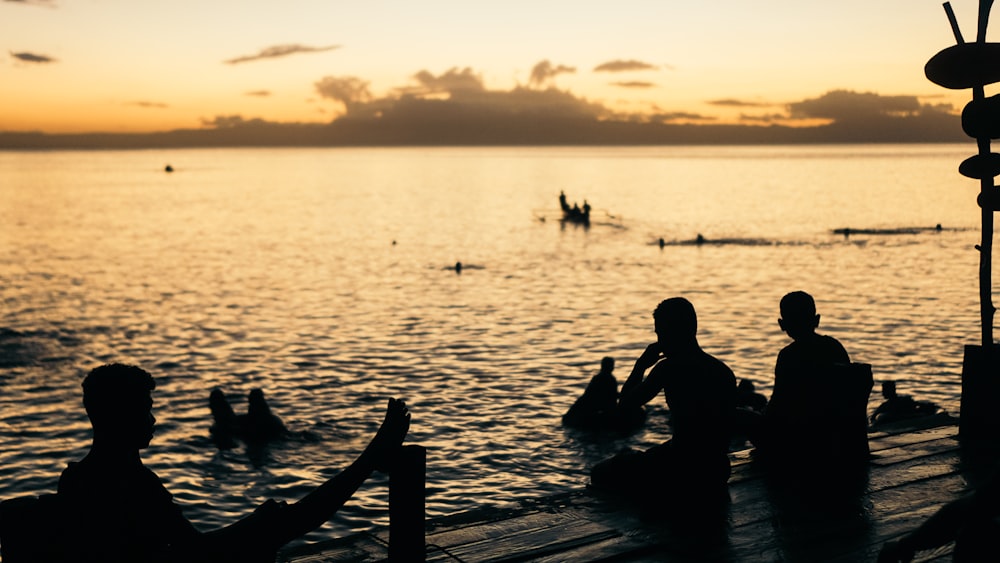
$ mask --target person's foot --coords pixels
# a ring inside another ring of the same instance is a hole
[[[404,401],[390,398],[388,402],[386,413],[383,423],[366,449],[366,453],[372,456],[375,468],[381,472],[388,472],[391,468],[392,461],[397,453],[408,431],[410,423],[410,415]]]

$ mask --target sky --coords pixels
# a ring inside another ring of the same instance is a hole
[[[284,123],[327,123],[352,112],[377,114],[401,100],[475,98],[484,105],[561,97],[604,118],[675,123],[808,123],[827,116],[806,110],[836,91],[864,95],[908,112],[914,103],[960,110],[971,94],[943,89],[926,80],[922,67],[933,54],[956,42],[939,0],[840,0],[833,2],[794,0],[618,0],[614,2],[547,0],[488,2],[464,0],[288,0],[264,2],[257,0],[0,0],[0,132],[152,132],[217,126],[237,119]],[[965,39],[975,38],[978,0],[956,0],[952,4]]]

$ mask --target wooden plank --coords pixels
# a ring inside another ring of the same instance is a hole
[[[598,542],[622,535],[619,531],[592,521],[573,517],[560,519],[561,521],[547,527],[522,530],[493,538],[458,545],[448,548],[448,552],[461,561],[500,562],[532,560],[538,557],[559,553],[579,546]],[[441,544],[435,539],[430,539],[436,546]]]
[[[367,533],[358,533],[350,536],[282,550],[277,559],[278,563],[323,563],[346,562],[363,563],[379,561],[385,561],[388,557],[388,546]]]

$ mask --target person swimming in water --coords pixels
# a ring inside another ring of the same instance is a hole
[[[248,395],[248,409],[245,415],[236,415],[223,390],[214,387],[209,398],[209,406],[213,416],[213,424],[210,430],[219,447],[232,447],[236,438],[249,442],[265,442],[275,440],[287,435],[288,431],[281,419],[273,413],[265,398],[262,390],[258,388],[252,389]]]
[[[910,418],[934,414],[938,411],[939,407],[931,401],[917,401],[907,395],[898,395],[895,381],[884,381],[881,387],[884,402],[878,406],[871,416],[870,421],[873,425],[889,423]]]
[[[617,381],[613,373],[615,363],[613,357],[603,357],[600,370],[591,380],[583,393],[562,417],[562,423],[567,427],[590,430],[611,430],[622,431],[637,427],[645,420],[645,410],[642,406],[626,409],[620,408],[618,402],[618,388]]]

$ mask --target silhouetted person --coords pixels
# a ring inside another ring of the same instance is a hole
[[[713,490],[724,492],[730,471],[728,449],[735,404],[736,382],[733,373],[727,365],[702,350],[697,339],[697,318],[693,305],[684,298],[676,297],[660,302],[653,314],[657,341],[649,345],[636,361],[631,374],[623,385],[619,403],[624,408],[634,408],[644,405],[662,391],[670,410],[674,436],[665,443],[642,452],[627,450],[597,464],[591,471],[591,483],[598,488],[640,496],[654,502],[681,497],[687,500],[705,501],[705,495]]]
[[[152,410],[155,382],[148,372],[134,366],[113,363],[93,369],[83,382],[84,404],[93,427],[93,445],[82,461],[70,463],[60,478],[58,494],[64,512],[58,516],[72,537],[59,539],[72,546],[72,562],[104,563],[164,561],[177,562],[240,562],[273,561],[279,547],[327,522],[376,468],[384,470],[398,450],[409,426],[409,415],[404,402],[390,399],[383,424],[365,450],[347,468],[292,505],[269,500],[256,509],[253,514],[228,527],[205,533],[196,531],[155,474],[143,465],[140,453],[152,439],[155,421]]]
[[[736,402],[737,408],[744,408],[762,414],[766,408],[767,404],[767,399],[763,394],[756,392],[755,386],[753,382],[747,379],[741,379],[737,387]]]
[[[997,556],[996,538],[1000,535],[1000,480],[995,474],[987,483],[968,494],[943,506],[916,529],[895,540],[886,542],[879,554],[878,563],[907,563],[913,560],[916,552],[933,549],[955,541],[955,547],[952,560],[958,563],[978,563],[984,561],[994,561]]]
[[[928,401],[917,401],[906,395],[898,395],[895,381],[884,381],[881,387],[884,402],[879,405],[870,417],[871,424],[888,423],[915,417],[933,414],[938,411],[938,406]]]
[[[794,472],[810,464],[817,465],[812,469],[836,472],[842,469],[866,466],[868,453],[867,442],[867,398],[872,386],[870,366],[860,364],[852,366],[848,353],[837,339],[816,332],[820,320],[812,296],[802,291],[787,293],[781,300],[779,326],[794,340],[779,352],[775,367],[775,377],[772,395],[765,411],[760,431],[751,436],[751,440],[764,455],[776,463],[775,468]],[[829,460],[812,459],[811,455],[824,451]]]
[[[756,437],[762,424],[762,417],[767,405],[767,398],[763,395],[756,392],[753,382],[747,379],[741,379],[737,387],[736,398],[736,407],[733,422],[733,441],[732,445],[734,449],[742,449],[746,444],[747,438]]]
[[[568,204],[564,191],[561,191],[559,197],[560,207],[563,212],[566,213],[570,212],[571,208]]]
[[[246,414],[236,415],[224,393],[216,387],[210,394],[209,405],[213,416],[212,435],[220,447],[232,447],[234,439],[238,438],[251,443],[262,443],[278,439],[288,434],[288,430],[280,418],[272,412],[261,389],[252,389],[248,395],[248,408]]]
[[[462,268],[463,268],[462,264],[459,260],[459,262],[456,262],[454,269],[455,269],[456,273],[460,274],[462,272]]]
[[[287,429],[279,417],[272,412],[261,389],[252,389],[248,395],[248,404],[247,413],[242,415],[236,415],[226,396],[221,389],[216,388],[210,393],[209,404],[213,417],[213,423],[211,430],[214,437],[224,442],[233,438],[238,438],[251,442],[265,442],[279,438],[287,434]]]
[[[618,407],[618,388],[617,381],[613,373],[615,363],[613,357],[603,357],[601,364],[601,369],[589,382],[584,392],[562,417],[563,424],[570,427],[592,430],[626,430],[642,423],[645,418],[645,410],[641,407],[624,410]]]
[[[170,173],[174,171],[174,168],[169,164],[167,164],[164,169],[166,171],[164,172]]]

